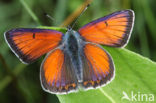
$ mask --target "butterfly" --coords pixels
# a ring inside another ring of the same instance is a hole
[[[22,62],[26,64],[29,64],[33,62],[41,56],[48,53],[42,63],[40,69],[40,79],[42,88],[46,91],[53,94],[64,94],[76,91],[80,88],[84,88],[84,90],[91,89],[103,86],[107,84],[112,81],[115,75],[115,67],[112,59],[110,55],[107,51],[103,49],[102,45],[113,47],[124,47],[128,42],[133,28],[134,20],[134,12],[131,10],[122,10],[103,17],[93,21],[81,27],[78,31],[73,30],[69,27],[65,34],[59,31],[48,29],[26,28],[19,28],[8,31],[4,34],[6,41],[11,49]]]

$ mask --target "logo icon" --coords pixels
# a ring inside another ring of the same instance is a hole
[[[123,95],[122,100],[125,99],[129,100],[130,102],[130,99],[125,91],[123,91]]]
[[[143,102],[147,101],[145,102],[150,102],[154,101],[154,94],[150,93],[152,94],[148,93],[144,93],[131,91],[130,93],[125,93],[127,92],[123,91],[122,94],[123,95],[121,99],[122,100],[135,101],[133,102],[138,101]]]

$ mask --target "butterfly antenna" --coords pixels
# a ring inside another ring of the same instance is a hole
[[[87,9],[90,5],[91,4],[87,4],[87,5],[82,11],[78,17],[76,19],[71,27],[73,30],[73,28],[77,22],[78,20]]]
[[[46,13],[43,14],[50,19],[50,20],[55,21],[55,19]]]

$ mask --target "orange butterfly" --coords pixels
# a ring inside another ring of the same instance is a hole
[[[126,45],[130,37],[134,22],[134,12],[131,10],[122,10],[124,11],[119,11],[91,22],[80,28],[78,32],[68,28],[67,32],[64,34],[58,31],[47,29],[31,29],[25,28],[17,29],[13,29],[5,33],[5,38],[7,42],[11,49],[22,62],[27,64],[34,62],[38,58],[44,54],[48,52],[48,53],[41,65],[40,76],[41,84],[43,89],[48,92],[56,94],[63,94],[78,90],[79,87],[83,87],[85,89],[91,88],[95,88],[101,86],[103,86],[113,79],[115,74],[114,65],[111,56],[98,44],[105,45],[115,47],[122,47]]]

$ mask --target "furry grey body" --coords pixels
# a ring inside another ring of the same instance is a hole
[[[82,51],[85,44],[85,40],[84,42],[82,38],[81,38],[79,33],[73,30],[71,30],[69,29],[66,33],[63,38],[62,45],[61,43],[62,51],[63,49],[65,54],[66,52],[67,56],[68,54],[71,60],[71,64],[68,65],[73,65],[74,68],[73,68],[77,78],[80,83],[83,81],[83,72],[81,56],[82,56]]]

